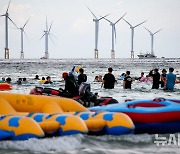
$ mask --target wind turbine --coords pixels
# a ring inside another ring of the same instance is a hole
[[[111,59],[115,59],[115,55],[114,44],[114,40],[116,40],[116,30],[115,26],[126,14],[126,13],[114,23],[104,17],[102,17],[110,23],[110,26],[112,26],[112,46],[111,55]]]
[[[24,59],[24,55],[23,44],[23,34],[27,35],[26,34],[24,30],[24,29],[28,22],[30,18],[26,21],[26,22],[23,27],[17,28],[20,29],[21,35],[21,50],[20,59]],[[26,37],[27,37],[27,36],[26,35]]]
[[[9,54],[8,39],[8,20],[9,20],[18,28],[11,18],[9,17],[9,13],[8,12],[11,1],[12,0],[10,0],[5,14],[1,15],[2,16],[6,17],[5,18],[5,59],[9,59]]]
[[[95,22],[95,47],[94,52],[95,50],[94,58],[97,59],[98,59],[98,40],[99,26],[99,21],[105,17],[109,15],[109,14],[99,18],[97,18],[97,17],[87,6],[88,9],[94,17],[93,22]]]
[[[131,58],[135,59],[134,58],[134,48],[133,50],[134,44],[134,29],[139,26],[146,22],[147,20],[144,21],[136,25],[137,26],[132,26],[127,20],[123,19],[130,27],[131,31]]]
[[[49,58],[48,47],[48,39],[50,36],[51,41],[52,40],[50,34],[51,36],[50,32],[52,25],[52,21],[50,26],[48,29],[47,17],[46,20],[46,30],[45,28],[44,33],[41,38],[45,37],[45,56],[40,59],[48,59]],[[52,42],[53,42],[54,41],[52,41]]]
[[[157,31],[153,33],[149,30],[146,28],[145,29],[150,33],[151,39],[151,54],[154,55],[153,44],[154,46],[154,35],[161,31],[163,29],[160,29]]]

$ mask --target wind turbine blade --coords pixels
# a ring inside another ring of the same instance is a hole
[[[122,17],[115,22],[116,25],[127,13],[125,13]]]
[[[94,17],[96,20],[97,18],[93,12],[91,11],[89,7],[87,7],[88,9]]]
[[[57,37],[51,33],[48,34],[50,35],[57,39]]]
[[[49,34],[52,26],[53,21],[52,20],[50,27],[48,31]]]
[[[16,28],[19,28],[17,26],[10,17],[7,18],[13,23]]]
[[[146,19],[145,21],[135,26],[134,27],[134,28],[139,26],[144,23],[148,21]]]
[[[10,0],[7,8],[6,13],[8,13],[9,8],[11,1],[12,0]]]
[[[115,41],[116,43],[116,29],[114,24],[114,29]]]
[[[110,15],[111,14],[108,14],[104,16],[100,16],[102,17],[97,20],[100,20]]]
[[[111,21],[104,17],[101,17],[110,23],[113,23]]]
[[[29,40],[25,31],[23,30],[24,33],[26,38],[28,41],[29,43]]]
[[[46,34],[43,34],[40,39],[42,39],[45,35]]]
[[[152,33],[152,32],[146,28],[144,27],[151,35]]]
[[[29,21],[31,17],[26,21],[26,22],[23,27],[23,30],[25,26],[26,26]]]
[[[48,31],[48,27],[47,16],[46,17],[46,31]]]
[[[123,18],[123,19],[126,23],[132,27],[132,26],[128,21]]]
[[[154,33],[153,34],[153,35],[161,31],[163,29],[160,29]]]
[[[49,37],[53,44],[55,45],[55,44],[50,34]]]
[[[21,28],[14,28],[12,29],[17,29],[21,30]]]
[[[2,14],[4,15],[0,15],[2,16],[6,16],[6,14]]]

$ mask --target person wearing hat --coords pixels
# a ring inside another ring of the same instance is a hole
[[[77,66],[73,66],[73,67],[70,73],[71,74],[73,75],[75,80],[77,81],[78,80],[79,70],[83,67],[79,66],[75,67]]]
[[[66,72],[65,71],[62,75],[62,78],[64,78],[65,84],[65,89],[63,90],[64,94],[67,93],[69,94],[67,96],[71,97],[79,95],[78,94],[78,86],[76,82],[72,73],[69,73],[69,74]]]

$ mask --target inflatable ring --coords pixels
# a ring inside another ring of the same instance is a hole
[[[0,90],[12,90],[12,86],[10,84],[6,83],[0,83]]]

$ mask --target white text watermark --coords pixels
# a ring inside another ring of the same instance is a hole
[[[158,146],[166,146],[173,145],[180,146],[180,134],[169,134],[169,136],[166,135],[166,136],[161,135],[161,137],[159,134],[155,134],[155,139],[154,143]]]

